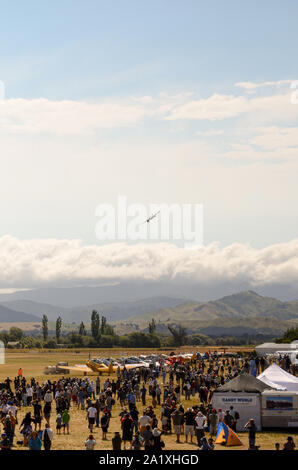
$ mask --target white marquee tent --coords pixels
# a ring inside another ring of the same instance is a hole
[[[270,386],[278,390],[294,391],[298,391],[298,378],[282,369],[278,365],[274,363],[268,367],[265,371],[260,374],[257,378],[265,383]]]

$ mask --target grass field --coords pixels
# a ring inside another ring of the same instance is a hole
[[[53,380],[59,379],[60,375],[53,375],[49,376],[44,374],[44,367],[47,365],[54,365],[59,361],[67,361],[70,365],[79,364],[84,364],[89,356],[89,351],[84,350],[76,351],[63,350],[49,352],[16,350],[6,353],[6,361],[4,365],[0,364],[0,382],[8,376],[12,378],[16,376],[18,368],[22,367],[24,376],[29,379],[33,376],[41,383],[50,378]],[[70,435],[56,435],[55,428],[55,407],[53,406],[51,421],[51,426],[55,433],[52,448],[58,450],[84,449],[84,441],[88,436],[88,429],[85,411],[78,410],[72,406],[70,410],[71,419],[70,424]],[[112,449],[111,439],[116,431],[120,430],[119,414],[121,409],[117,401],[113,408],[107,441],[102,441],[101,431],[100,428],[95,428],[94,436],[97,442],[96,450]],[[274,449],[274,442],[280,442],[283,446],[289,431],[283,432],[263,432],[257,434],[257,440],[256,444],[261,446],[261,450],[270,450]],[[125,354],[144,354],[152,352],[152,350],[106,350],[91,350],[91,356],[109,356],[118,357]],[[168,435],[163,437],[166,445],[165,450],[172,450],[176,449],[187,450],[194,450],[198,448],[195,444],[185,444],[183,436],[181,444],[176,443],[175,435]],[[231,450],[246,450],[248,447],[248,437],[246,433],[238,433],[244,446],[228,448]],[[182,402],[185,408],[199,403],[197,397],[186,402],[182,398]],[[25,413],[33,408],[22,408],[18,414],[18,419],[20,424]],[[15,442],[22,439],[19,430],[19,425],[17,425]],[[160,407],[157,406],[156,413],[157,418],[160,419]],[[223,446],[217,445],[215,450],[226,450]],[[139,411],[143,411],[141,403],[137,403]],[[298,445],[297,438],[297,434],[291,434]],[[147,404],[151,404],[151,399],[147,396]],[[199,348],[200,351],[207,350],[210,348]],[[103,384],[103,376],[100,383]],[[237,346],[236,350],[242,349]]]

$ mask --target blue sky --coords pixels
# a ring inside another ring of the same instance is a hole
[[[257,249],[281,242],[287,243],[297,237],[298,224],[296,211],[298,196],[296,178],[298,167],[298,105],[291,104],[291,80],[297,80],[298,3],[293,1],[179,1],[175,0],[145,1],[59,1],[43,2],[37,1],[1,1],[0,58],[0,78],[6,85],[6,99],[0,105],[0,159],[2,167],[1,234],[19,238],[81,239],[85,245],[98,243],[95,237],[95,208],[102,202],[115,203],[118,195],[126,195],[131,203],[203,203],[205,208],[205,243],[219,242],[221,247],[235,243],[249,244]]]
[[[50,2],[28,1],[1,1],[0,55],[2,80],[7,84],[7,96],[33,98],[43,96],[52,99],[80,99],[155,93],[164,90],[170,93],[188,89],[207,95],[220,85],[221,91],[229,91],[234,82],[275,80],[295,76],[296,71],[298,3],[291,1],[252,1],[248,2],[230,1],[149,1],[89,1],[64,0]]]

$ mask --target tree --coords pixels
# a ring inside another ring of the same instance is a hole
[[[83,322],[83,320],[80,325],[79,332],[79,333],[81,336],[85,336],[86,335],[86,331],[85,326]]]
[[[46,315],[43,315],[42,320],[42,332],[44,341],[46,341],[48,338],[48,319]]]
[[[102,316],[101,319],[101,323],[100,330],[102,335],[106,334],[105,333],[105,329],[107,322],[107,321],[105,316]]]
[[[172,334],[174,345],[179,347],[185,344],[187,336],[186,334],[186,330],[183,326],[179,325],[178,329],[175,329],[173,326],[169,325],[168,324],[168,328],[171,334]]]
[[[149,321],[149,334],[154,334],[156,330],[156,323],[153,317],[150,323]]]
[[[91,334],[94,339],[96,339],[99,337],[99,333],[100,321],[99,315],[96,310],[93,310],[91,316]]]
[[[60,339],[61,334],[62,322],[62,318],[59,316],[56,321],[56,340],[58,344]]]
[[[278,340],[278,342],[285,343],[290,343],[293,341],[298,340],[298,327],[291,327],[293,328],[289,328],[284,334],[283,337]]]
[[[11,327],[9,331],[9,337],[10,341],[19,341],[21,340],[23,336],[23,330],[17,327]]]

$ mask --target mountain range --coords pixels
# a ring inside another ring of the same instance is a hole
[[[298,322],[298,301],[285,302],[271,297],[264,297],[252,291],[244,291],[214,300],[203,302],[171,297],[154,297],[131,301],[105,302],[99,302],[69,307],[40,302],[28,299],[18,299],[4,300],[0,300],[0,322],[40,322],[42,315],[47,314],[49,321],[55,321],[60,314],[64,323],[78,323],[82,321],[89,324],[92,310],[97,310],[100,315],[104,315],[115,328],[118,333],[126,333],[134,330],[147,331],[149,323],[153,317],[156,322],[158,331],[166,333],[168,324],[176,325],[182,324],[186,327],[189,333],[198,333],[217,336],[222,335],[260,334],[277,335]],[[92,293],[91,298],[95,298],[95,291],[91,288]]]

